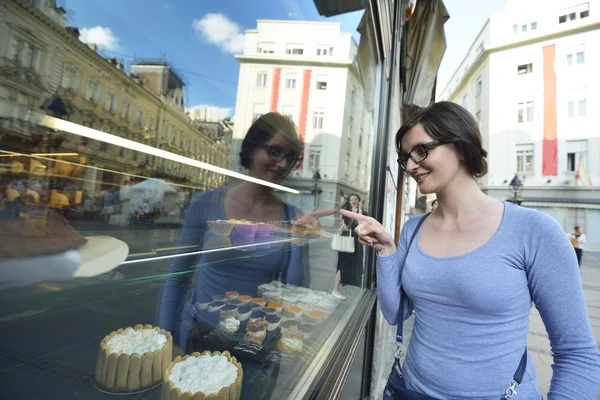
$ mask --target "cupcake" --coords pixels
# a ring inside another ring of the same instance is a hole
[[[278,328],[280,324],[282,319],[279,315],[275,314],[276,315],[267,315],[266,319],[268,323],[267,327],[267,331],[273,331],[277,329]]]
[[[263,298],[253,298],[252,301],[253,302],[257,304],[261,307],[264,307],[266,304],[266,300]]]
[[[255,224],[250,221],[238,220],[233,228],[233,233],[240,238],[244,240],[251,240],[255,238],[255,235],[258,228],[258,224]]]
[[[228,297],[225,295],[214,295],[213,298],[214,301],[220,302],[224,302],[228,300]]]
[[[230,305],[226,305],[221,309],[220,313],[220,317],[218,325],[218,329],[225,332],[230,333],[236,333],[240,326],[238,307]]]
[[[196,304],[196,308],[199,310],[206,310],[211,302],[212,301],[208,301],[204,302],[197,302]]]
[[[237,307],[238,307],[244,304],[241,300],[237,299],[233,299],[228,301],[228,304],[233,305]]]
[[[241,305],[243,306],[238,307],[239,319],[241,321],[246,321],[250,316],[252,312],[252,308],[247,306]]]
[[[299,325],[299,327],[300,331],[304,334],[304,339],[310,339],[312,336],[315,326],[312,324],[303,324]]]
[[[225,292],[225,294],[229,300],[233,300],[238,298],[239,297],[239,293],[235,291],[227,291],[229,292]]]
[[[276,345],[276,349],[284,353],[295,353],[301,351],[303,346],[304,335],[302,331],[298,328],[298,323],[294,321],[287,321],[281,324],[281,338]]]
[[[273,315],[278,314],[277,310],[274,308],[270,307],[266,307],[262,309],[265,314],[268,315]]]
[[[253,310],[257,310],[261,309],[261,306],[259,304],[252,302],[248,303],[247,302],[246,306],[251,308]]]
[[[269,302],[268,305],[269,308],[273,308],[278,312],[276,313],[281,313],[283,309],[283,305],[281,303],[275,302]]]
[[[255,234],[256,238],[260,239],[264,239],[268,238],[273,228],[273,226],[272,225],[261,222],[259,222]]]
[[[252,297],[247,295],[240,295],[238,298],[238,300],[242,301],[242,303],[247,304],[252,301]]]
[[[208,221],[209,231],[215,235],[222,237],[227,237],[231,234],[234,224],[228,221],[217,220],[215,221]]]
[[[295,306],[291,306],[287,308],[287,311],[294,314],[296,318],[301,318],[303,314],[303,310],[299,307]]]
[[[268,323],[266,319],[266,314],[263,312],[258,310],[254,310],[251,314],[249,318],[244,339],[247,341],[259,344],[263,344],[266,337],[266,332]]]
[[[227,304],[223,301],[213,301],[213,302],[209,304],[207,308],[208,312],[214,312],[219,310],[225,306]]]
[[[308,312],[307,316],[313,319],[318,323],[322,322],[325,316],[324,313],[317,311],[310,311],[312,312]]]
[[[282,321],[295,321],[297,318],[295,314],[288,311],[283,311],[281,315],[282,317]]]

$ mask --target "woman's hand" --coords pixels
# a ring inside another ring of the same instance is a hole
[[[335,214],[338,211],[335,209],[326,209],[322,210],[318,210],[298,217],[295,223],[299,226],[307,228],[315,228],[320,226],[319,218]]]
[[[365,216],[358,213],[354,213],[343,209],[339,211],[343,216],[351,218],[357,221],[359,225],[354,229],[358,236],[358,239],[361,244],[375,248],[375,249],[380,256],[392,255],[396,250],[396,246],[392,237],[378,221],[371,217]]]

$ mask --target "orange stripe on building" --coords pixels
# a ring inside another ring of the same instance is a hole
[[[299,120],[298,124],[300,140],[302,144],[304,144],[306,135],[306,130],[308,115],[308,108],[310,92],[311,78],[312,70],[303,70],[303,82],[301,98]],[[300,169],[302,169],[303,155],[303,145],[300,156],[298,164]]]
[[[273,112],[277,112],[277,109],[279,97],[279,93],[281,77],[281,72],[282,68],[275,68],[274,70],[272,88],[271,98],[270,111]]]
[[[556,54],[555,45],[543,46],[543,74],[544,86],[543,99],[544,99],[543,144],[542,176],[556,176],[558,172],[557,129],[557,106],[556,73],[554,69]]]

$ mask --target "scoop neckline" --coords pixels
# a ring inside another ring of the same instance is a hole
[[[501,233],[504,229],[506,222],[510,206],[506,202],[502,201],[503,207],[503,212],[501,221],[498,227],[494,233],[485,243],[478,247],[472,250],[465,253],[454,256],[446,257],[439,257],[433,256],[427,253],[421,248],[420,243],[420,238],[422,231],[422,225],[419,229],[415,242],[416,242],[417,250],[421,255],[427,258],[438,261],[447,261],[454,260],[471,256],[484,250],[491,245]]]

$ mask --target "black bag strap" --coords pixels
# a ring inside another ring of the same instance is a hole
[[[512,378],[511,385],[506,391],[506,395],[503,399],[508,399],[517,394],[515,388],[521,385],[527,364],[527,349],[526,347],[521,359],[519,365]],[[397,326],[396,345],[397,343],[395,359],[399,362],[401,354],[401,348],[403,340],[404,314],[403,316],[406,295],[400,284],[400,297],[399,318]],[[410,238],[406,251],[405,263],[408,256],[412,244],[424,221],[431,213],[426,213],[419,221]]]

